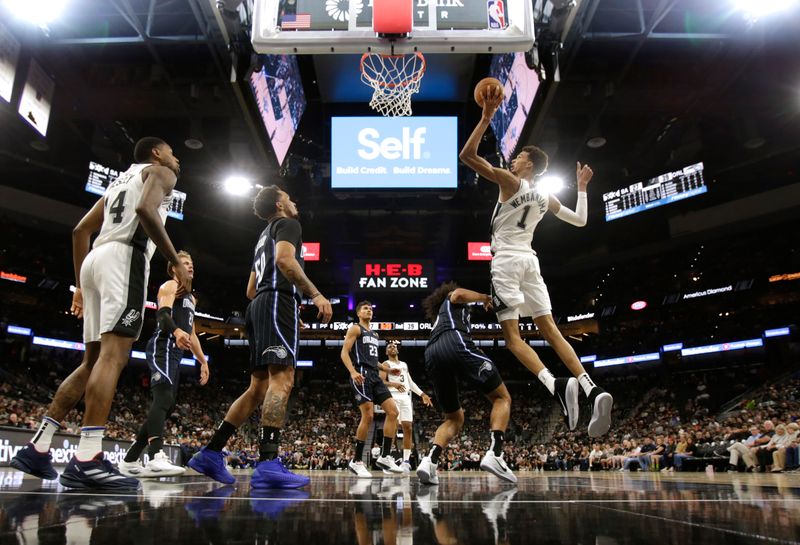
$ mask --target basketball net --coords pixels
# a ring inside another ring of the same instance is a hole
[[[361,81],[373,88],[373,95],[369,104],[372,109],[387,117],[412,116],[411,101],[412,95],[419,92],[421,80],[425,73],[426,63],[422,53],[418,52],[412,54],[400,55],[389,55],[374,53],[365,53],[361,60]]]

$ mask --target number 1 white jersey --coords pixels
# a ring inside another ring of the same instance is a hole
[[[100,233],[93,244],[93,249],[109,242],[119,242],[133,246],[143,251],[148,262],[151,258],[155,250],[155,245],[149,238],[140,223],[136,211],[136,207],[140,201],[143,193],[144,185],[142,171],[153,164],[133,164],[115,180],[110,183],[104,195],[104,217]],[[164,199],[158,210],[162,223],[166,221],[167,211],[172,199],[171,191]]]
[[[499,198],[493,213],[491,221],[491,249],[493,255],[507,251],[516,252],[532,253],[532,242],[534,230],[547,211],[548,207],[548,196],[537,191],[529,180],[521,179],[518,191],[505,202],[500,202]]]

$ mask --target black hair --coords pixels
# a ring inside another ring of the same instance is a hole
[[[277,210],[276,204],[280,198],[280,189],[276,184],[262,188],[256,196],[253,203],[253,208],[255,215],[264,220],[268,220],[271,216],[275,214]]]
[[[372,307],[372,303],[371,302],[367,300],[363,300],[355,306],[357,314],[364,305]]]
[[[527,153],[529,159],[533,164],[533,175],[538,176],[545,172],[548,166],[549,159],[547,154],[539,147],[533,145],[523,146],[522,151]]]
[[[454,281],[449,281],[444,283],[434,290],[433,293],[423,300],[422,305],[425,311],[426,317],[430,322],[434,322],[438,316],[439,308],[449,294],[460,286]]]
[[[162,145],[166,145],[166,143],[163,139],[156,137],[142,137],[136,143],[134,149],[134,161],[137,163],[148,163],[152,161],[153,157],[152,150],[157,147]]]

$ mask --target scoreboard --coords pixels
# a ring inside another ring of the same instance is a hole
[[[85,189],[87,192],[102,196],[111,182],[118,178],[121,172],[98,163],[89,161],[89,173]],[[184,220],[183,209],[187,194],[177,190],[172,190],[173,197],[168,210],[168,216],[180,220]]]
[[[700,162],[676,171],[663,174],[643,182],[636,183],[624,188],[603,194],[605,209],[606,221],[610,221],[667,204],[675,202],[707,192],[707,187],[703,176],[704,164]]]

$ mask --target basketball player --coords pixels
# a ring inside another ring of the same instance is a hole
[[[378,371],[385,371],[396,375],[400,373],[399,369],[392,370],[387,364],[378,362],[378,335],[369,328],[373,314],[372,303],[363,300],[355,307],[359,322],[351,325],[346,334],[340,357],[351,376],[351,383],[361,415],[360,422],[357,429],[353,460],[349,461],[348,468],[360,478],[371,478],[372,476],[363,463],[363,451],[368,432],[374,417],[374,404],[378,405],[384,410],[386,417],[383,430],[384,434],[380,456],[375,460],[378,466],[393,473],[404,472],[390,455],[391,446],[396,434],[397,422],[399,414],[398,407],[385,383],[381,379]]]
[[[222,450],[235,432],[260,405],[262,410],[259,434],[259,461],[251,478],[251,487],[256,489],[277,488],[298,488],[308,485],[310,478],[287,471],[278,455],[281,428],[284,424],[287,404],[293,386],[297,356],[300,294],[305,293],[319,310],[318,317],[326,324],[332,317],[332,305],[306,276],[302,256],[302,233],[297,206],[286,192],[273,185],[261,189],[254,201],[254,214],[268,223],[255,245],[254,260],[245,295],[251,300],[245,318],[250,350],[251,383],[247,390],[231,405],[223,421],[208,444],[188,462],[189,467],[225,484],[233,484],[236,480],[226,468]]]
[[[184,468],[173,465],[162,449],[165,420],[175,406],[180,374],[180,364],[184,351],[178,344],[185,345],[188,338],[191,351],[201,365],[200,384],[205,386],[209,377],[208,364],[194,329],[195,299],[191,293],[178,294],[179,286],[172,266],[168,264],[167,271],[171,279],[160,286],[158,294],[157,328],[146,346],[146,358],[151,374],[150,386],[152,399],[147,419],[142,425],[133,444],[118,467],[122,474],[132,477],[165,477],[181,475],[185,472]],[[182,250],[177,254],[193,281],[193,264],[190,254]],[[143,468],[138,458],[146,447],[148,451],[149,461]]]
[[[412,449],[413,404],[411,394],[416,394],[422,398],[423,403],[427,406],[432,406],[431,398],[416,385],[410,375],[407,364],[399,359],[399,341],[392,341],[387,344],[386,353],[389,359],[383,363],[388,366],[390,370],[398,370],[400,374],[390,374],[384,371],[380,371],[380,376],[389,389],[399,411],[399,420],[403,430],[403,461],[400,466],[404,473],[410,473],[411,469],[410,460]]]
[[[46,479],[55,479],[57,474],[51,464],[49,450],[53,435],[66,415],[84,396],[85,410],[78,449],[60,477],[61,485],[71,488],[98,490],[121,490],[138,488],[138,480],[124,476],[105,459],[102,452],[102,439],[119,375],[129,359],[132,345],[141,333],[150,260],[156,247],[172,265],[181,291],[191,292],[191,278],[186,267],[180,260],[164,227],[168,208],[180,168],[170,146],[159,138],[145,137],[136,142],[134,153],[135,163],[110,184],[105,194],[81,220],[73,231],[73,255],[76,283],[71,309],[73,315],[84,320],[83,333],[86,352],[80,366],[62,382],[34,438],[11,462],[12,466],[29,474]],[[99,230],[99,234],[89,252],[91,236]],[[179,344],[188,349],[188,340]]]
[[[437,429],[430,453],[421,460],[417,472],[421,484],[438,485],[437,467],[440,455],[452,439],[458,435],[464,425],[464,412],[460,405],[458,379],[462,378],[486,396],[492,403],[490,418],[491,445],[480,462],[480,467],[506,481],[514,483],[518,480],[503,460],[503,445],[510,414],[511,397],[495,365],[474,343],[471,337],[469,309],[468,303],[480,303],[488,310],[493,308],[490,295],[461,288],[454,282],[447,282],[439,287],[422,302],[427,318],[434,323],[430,338],[425,351],[425,363],[428,374],[433,382],[435,395],[446,419]]]
[[[587,187],[593,173],[588,165],[577,164],[578,203],[575,212],[564,207],[554,195],[543,194],[534,187],[532,179],[546,171],[548,157],[542,150],[534,146],[525,146],[511,164],[510,171],[495,167],[477,154],[479,142],[502,100],[502,88],[489,86],[484,95],[482,118],[461,151],[459,158],[484,178],[499,185],[499,197],[491,219],[491,246],[493,257],[491,268],[493,305],[507,345],[518,360],[538,377],[551,394],[558,397],[570,430],[574,430],[578,420],[578,391],[580,385],[592,406],[592,415],[588,428],[589,437],[599,437],[609,430],[613,397],[596,385],[585,371],[572,347],[566,341],[553,321],[549,294],[540,273],[539,261],[531,246],[534,229],[548,210],[561,220],[580,227],[587,223]],[[536,353],[519,335],[519,317],[531,317],[541,334],[577,379],[555,379]]]

